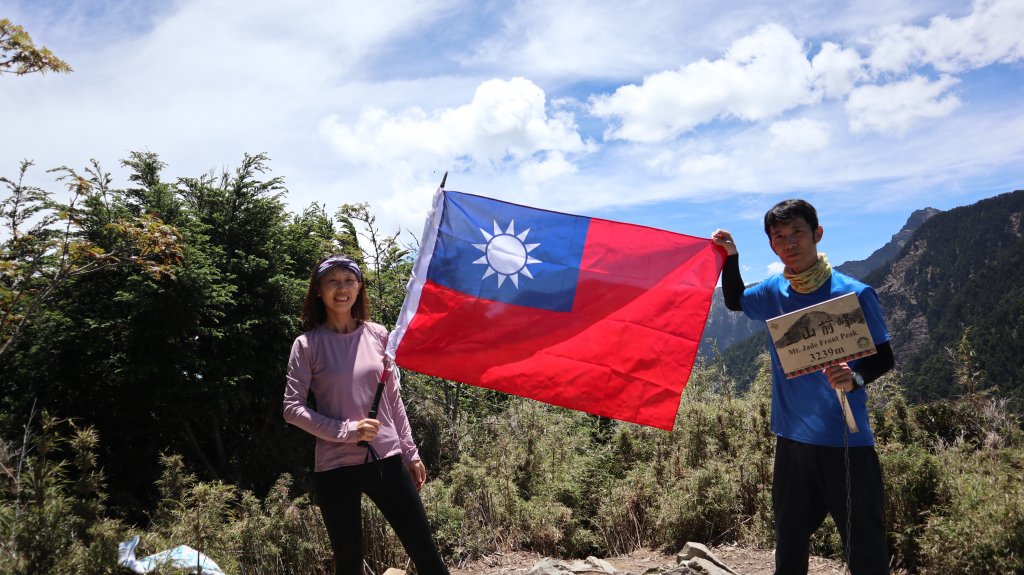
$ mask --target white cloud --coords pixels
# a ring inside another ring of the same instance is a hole
[[[320,131],[346,160],[388,166],[402,162],[429,161],[442,164],[460,163],[468,167],[498,167],[508,162],[515,166],[529,160],[537,153],[558,152],[557,156],[548,156],[549,170],[565,162],[564,153],[583,153],[591,148],[576,131],[573,114],[565,112],[548,112],[545,105],[545,94],[535,83],[522,78],[509,80],[491,79],[479,85],[470,104],[431,112],[415,107],[394,114],[379,108],[366,108],[354,124],[349,125],[336,115],[332,115],[321,123]],[[558,171],[567,173],[563,165]]]
[[[665,69],[712,52],[717,53],[733,39],[751,28],[749,22],[735,19],[715,1],[697,0],[687,2],[661,1],[630,3],[617,0],[523,0],[505,4],[511,8],[501,14],[501,27],[462,60],[467,67],[513,69],[530,78],[560,83],[572,78],[634,78],[640,73]]]
[[[944,76],[933,82],[922,76],[914,76],[908,80],[884,85],[868,85],[857,88],[851,94],[845,106],[849,117],[849,126],[852,133],[875,132],[888,135],[902,135],[918,120],[926,118],[937,118],[946,116],[961,105],[959,97],[946,92],[960,81],[950,76]]]
[[[700,156],[685,158],[679,166],[678,171],[681,176],[701,176],[716,173],[720,173],[729,167],[729,160],[727,156],[723,154],[706,154]]]
[[[681,64],[721,55],[730,44],[758,26],[774,22],[782,24],[798,38],[831,38],[838,42],[863,36],[865,32],[893,22],[916,22],[947,8],[956,9],[964,0],[930,0],[926,2],[898,0],[860,0],[856,2],[822,2],[818,0],[754,1],[690,0],[646,0],[642,2],[623,2],[619,0],[521,0],[503,3],[475,3],[471,11],[497,26],[483,43],[467,43],[466,54],[459,61],[468,68],[486,70],[493,76],[496,70],[510,70],[541,83],[567,83],[579,78],[631,81],[665,70],[677,70]],[[508,10],[497,10],[494,6],[509,6]]]
[[[770,126],[769,130],[773,137],[771,145],[773,149],[800,152],[812,152],[822,150],[828,145],[830,132],[828,124],[824,122],[802,118],[791,120],[775,122]]]
[[[943,15],[933,17],[927,27],[898,25],[887,26],[874,35],[870,40],[874,45],[869,61],[873,70],[880,73],[893,72],[902,74],[915,67],[929,65],[940,72],[955,73],[990,65],[997,62],[1009,63],[1021,60],[1024,55],[1024,3],[1019,0],[975,0],[972,4],[972,12],[958,19]]]
[[[24,112],[5,117],[5,129],[25,135],[16,141],[0,137],[0,155],[35,158],[41,166],[81,165],[94,156],[113,168],[130,150],[151,149],[180,174],[194,175],[239,161],[244,153],[268,152],[277,170],[290,166],[289,179],[317,152],[308,145],[315,139],[316,121],[343,104],[362,106],[362,98],[386,101],[385,87],[358,85],[360,64],[383,47],[436,18],[434,1],[402,1],[364,10],[350,3],[297,2],[285,4],[269,0],[253,0],[243,9],[214,0],[184,0],[160,11],[144,28],[120,30],[109,36],[94,29],[91,12],[113,11],[100,19],[103,25],[138,3],[111,1],[86,9],[72,2],[67,14],[51,14],[50,30],[67,34],[67,42],[78,50],[65,53],[48,41],[52,48],[75,67],[73,74],[29,77],[5,86],[0,96],[0,109],[20,109]]]
[[[840,45],[830,42],[825,42],[812,61],[812,67],[818,76],[817,81],[818,86],[823,90],[825,97],[838,98],[845,96],[864,75],[864,67],[860,56],[854,49],[844,49]]]
[[[663,227],[708,221],[707,209],[719,209],[724,219],[739,217],[739,204],[757,213],[781,194],[815,195],[829,204],[879,213],[922,207],[941,189],[946,206],[1019,187],[1024,155],[1024,105],[1019,101],[1021,0],[970,3],[954,0],[787,1],[653,0],[634,5],[615,0],[519,0],[513,3],[475,3],[468,0],[399,0],[369,7],[350,2],[251,0],[243,11],[221,0],[179,0],[159,6],[126,0],[84,3],[15,1],[8,15],[76,68],[73,74],[0,79],[5,134],[0,135],[0,174],[10,176],[20,158],[35,159],[34,184],[55,188],[45,169],[65,164],[79,168],[95,157],[123,184],[116,161],[134,150],[152,150],[168,163],[167,180],[236,165],[244,152],[268,152],[273,174],[286,177],[291,207],[370,200],[383,227],[419,229],[431,193],[447,168],[450,187],[549,208],[623,219],[647,211],[646,224]],[[765,270],[765,258],[747,261],[752,269]],[[988,65],[983,73],[958,75],[962,70]]]
[[[540,184],[565,176],[578,173],[578,168],[573,164],[565,159],[564,153],[560,151],[551,151],[544,159],[526,161],[518,168],[518,176],[525,186],[535,188]]]
[[[781,25],[769,24],[759,28],[752,34],[735,41],[723,58],[714,61],[702,60],[688,65],[677,71],[667,71],[647,76],[642,84],[622,86],[611,95],[592,97],[591,113],[597,117],[619,120],[620,126],[607,132],[606,137],[644,143],[654,143],[667,140],[717,118],[735,118],[752,121],[770,118],[796,106],[813,103],[820,99],[820,93],[813,89],[815,74],[800,41]]]
[[[727,146],[723,146],[709,139],[694,137],[677,142],[649,147],[636,147],[637,150],[656,150],[650,158],[646,159],[643,165],[667,177],[683,176],[691,180],[693,176],[701,176],[700,181],[708,182],[713,175],[720,175],[727,166],[732,150]]]
[[[944,93],[957,81],[948,75],[930,83],[918,77],[898,79],[887,86],[859,85],[870,78],[869,73],[902,75],[927,64],[942,72],[958,72],[992,64],[1017,62],[1024,57],[1024,4],[1018,0],[975,0],[969,14],[956,19],[943,14],[933,17],[927,26],[890,25],[859,36],[870,49],[870,57],[864,58],[855,50],[827,40],[809,62],[804,46],[787,27],[776,24],[764,25],[751,34],[736,40],[722,58],[714,60],[700,59],[681,68],[647,74],[642,83],[621,86],[611,94],[591,97],[591,114],[617,124],[605,130],[606,139],[648,144],[669,141],[704,124],[731,118],[754,122],[769,119],[796,107],[817,104],[824,98],[848,98],[849,125],[855,133],[871,131],[901,136],[918,120],[946,116],[960,104],[958,97]],[[915,88],[924,88],[921,94],[908,93]]]
[[[766,277],[771,275],[780,274],[784,272],[785,265],[779,261],[773,261],[767,265],[767,272]]]

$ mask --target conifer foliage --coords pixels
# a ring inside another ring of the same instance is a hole
[[[44,46],[36,46],[27,31],[22,27],[5,18],[0,20],[0,75],[7,74],[23,75],[33,73],[44,74],[48,72],[67,73],[72,71],[71,67]]]

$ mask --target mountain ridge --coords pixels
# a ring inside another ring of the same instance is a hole
[[[938,214],[923,224],[894,260],[870,274],[865,281],[875,287],[885,313],[897,359],[897,368],[903,373],[905,390],[910,401],[925,401],[953,396],[970,391],[958,388],[951,351],[956,349],[962,339],[973,349],[971,371],[976,389],[997,389],[1001,395],[1019,400],[1024,399],[1024,258],[1024,190],[1017,190]]]

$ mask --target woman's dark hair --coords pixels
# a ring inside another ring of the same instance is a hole
[[[812,231],[817,230],[819,223],[815,208],[809,203],[801,199],[789,199],[778,203],[767,212],[764,217],[764,229],[767,236],[771,237],[771,228],[778,224],[788,223],[799,217],[805,220],[810,226]]]
[[[323,262],[331,258],[346,257],[342,254],[335,254],[322,259],[312,268],[309,285],[304,299],[300,318],[303,331],[309,331],[322,324],[327,319],[326,308],[317,291],[319,286],[318,269]],[[351,309],[352,317],[361,323],[369,320],[369,309],[365,287],[365,280],[361,280],[357,297]]]

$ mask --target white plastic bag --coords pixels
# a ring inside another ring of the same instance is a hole
[[[171,566],[182,569],[187,569],[189,574],[225,575],[218,565],[211,559],[202,553],[186,545],[177,546],[172,549],[148,556],[140,560],[136,559],[135,550],[139,543],[141,537],[135,536],[131,540],[118,544],[118,564],[140,574],[150,573],[159,567]]]

